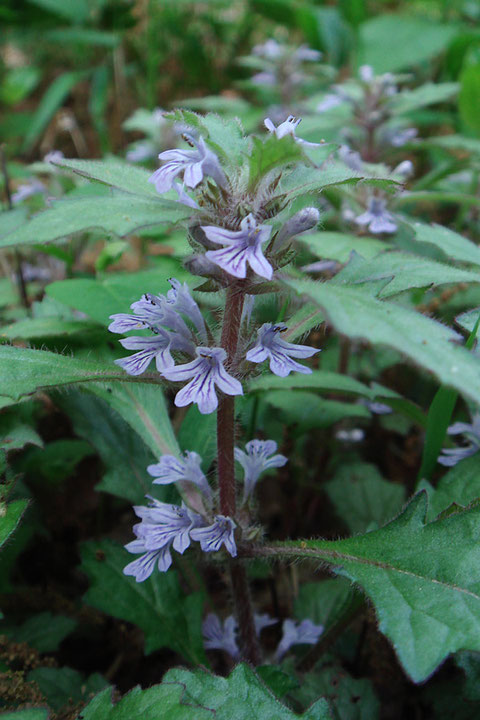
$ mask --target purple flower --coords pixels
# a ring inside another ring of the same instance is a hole
[[[448,467],[452,467],[462,460],[475,454],[480,450],[480,413],[473,416],[471,424],[462,422],[457,422],[450,426],[447,431],[449,435],[454,435],[463,434],[468,439],[469,444],[463,447],[451,448],[444,448],[441,455],[438,458],[438,462],[444,466]]]
[[[281,377],[286,377],[291,371],[295,371],[305,374],[309,374],[313,371],[305,366],[296,362],[291,358],[308,358],[321,351],[320,350],[307,346],[289,343],[280,338],[280,333],[285,331],[288,327],[283,323],[278,323],[274,325],[271,323],[264,323],[257,332],[258,338],[257,343],[254,348],[247,352],[246,359],[254,363],[258,363],[262,362],[268,358],[270,362],[270,370],[275,374]]]
[[[220,185],[225,185],[225,176],[216,155],[207,146],[202,136],[197,138],[190,134],[184,134],[184,138],[192,149],[183,150],[179,149],[170,150],[160,153],[159,159],[166,163],[149,178],[149,182],[153,183],[159,193],[164,193],[171,189],[176,177],[183,172],[184,184],[190,188],[195,188],[206,175],[210,176]]]
[[[143,319],[144,324],[154,330],[158,329],[160,326],[164,326],[179,333],[186,338],[190,338],[191,334],[189,329],[185,322],[178,312],[172,307],[172,303],[168,302],[166,297],[162,295],[157,296],[146,292],[139,301],[132,303],[131,308],[137,316]],[[114,318],[117,316],[110,316]]]
[[[167,545],[156,551],[147,551],[143,539],[137,539],[124,546],[130,553],[145,553],[124,567],[123,574],[130,576],[134,576],[137,582],[142,582],[148,578],[152,573],[157,565],[159,571],[166,572],[172,564],[170,545]]]
[[[192,297],[188,285],[185,283],[182,284],[174,278],[170,278],[169,281],[171,288],[167,293],[167,302],[178,312],[186,316],[191,320],[200,336],[203,342],[207,340],[206,328],[204,319],[196,301]]]
[[[33,179],[27,183],[19,185],[16,191],[12,194],[11,199],[14,206],[20,203],[24,200],[34,195],[39,194],[45,193],[47,189],[43,183],[37,179]]]
[[[184,186],[177,182],[173,182],[173,186],[177,193],[178,197],[178,202],[194,209],[199,209],[199,206],[196,201],[187,194],[184,188]]]
[[[196,452],[190,451],[186,451],[181,459],[171,455],[163,455],[157,464],[152,464],[147,467],[147,472],[154,477],[153,484],[168,484],[177,482],[181,483],[190,483],[194,485],[209,499],[211,499],[212,491],[201,468],[201,458]]]
[[[280,140],[290,134],[297,143],[304,145],[314,147],[318,147],[319,143],[314,143],[308,142],[296,136],[296,129],[301,121],[301,118],[297,118],[291,114],[285,121],[277,126],[275,126],[271,119],[267,117],[264,121],[264,124],[268,131],[273,134]]]
[[[230,615],[222,622],[218,616],[214,613],[209,613],[205,619],[202,626],[205,649],[216,649],[226,651],[235,660],[239,659],[240,655],[240,650],[237,641],[237,637],[238,626],[234,617]],[[255,613],[254,616],[255,629],[257,637],[261,634],[262,629],[278,622],[278,620],[270,617],[267,613],[260,615]]]
[[[254,46],[252,50],[252,54],[255,55],[267,58],[267,59],[274,60],[278,59],[285,54],[285,48],[281,45],[275,40],[270,38],[265,41],[265,43]]]
[[[258,225],[253,215],[249,214],[241,222],[239,231],[233,231],[214,226],[201,226],[209,241],[226,246],[220,250],[206,252],[206,257],[222,268],[231,275],[238,278],[245,278],[247,273],[247,262],[253,271],[262,277],[271,279],[273,272],[273,268],[263,255],[262,246],[269,238],[272,230],[271,226]]]
[[[278,622],[278,620],[268,615],[268,613],[260,614],[254,613],[254,619],[255,629],[257,637],[260,636],[262,630],[266,627],[268,627]]]
[[[397,226],[392,215],[387,211],[385,199],[373,196],[368,200],[368,210],[354,219],[356,224],[363,227],[367,226],[370,231],[375,234],[379,234],[386,233],[390,234],[396,232]]]
[[[235,619],[232,615],[228,616],[223,623],[215,613],[209,613],[205,619],[202,626],[205,649],[216,649],[226,651],[234,660],[239,659],[240,653],[236,638],[237,626]]]
[[[151,361],[155,358],[156,367],[159,373],[175,365],[171,353],[171,349],[184,349],[182,338],[166,331],[160,328],[157,335],[153,337],[132,337],[124,338],[120,340],[121,345],[126,349],[140,351],[128,357],[115,360],[115,363],[121,367],[129,374],[135,376],[142,374],[146,371]],[[176,338],[179,338],[180,342],[176,343]]]
[[[155,155],[155,145],[151,142],[147,141],[143,141],[134,144],[126,153],[126,161],[134,163],[139,162],[143,162],[151,158]]]
[[[243,390],[240,382],[226,372],[223,364],[227,356],[223,348],[196,347],[197,359],[189,363],[170,368],[162,372],[165,378],[172,381],[183,381],[191,379],[189,383],[178,392],[175,398],[175,405],[180,408],[192,403],[197,403],[200,413],[208,414],[216,410],[218,403],[215,388],[216,384],[220,390],[228,395],[243,395]]]
[[[288,619],[283,622],[282,628],[283,632],[282,638],[277,648],[275,655],[275,661],[279,662],[290,648],[294,645],[303,644],[316,644],[324,629],[323,625],[315,625],[311,620],[295,621]]]
[[[324,96],[322,101],[317,105],[316,110],[317,112],[322,113],[327,112],[339,106],[343,105],[346,98],[336,93],[329,93]]]
[[[130,553],[146,553],[125,567],[124,574],[135,576],[138,583],[144,580],[153,572],[156,563],[160,571],[165,572],[170,566],[172,561],[170,549],[172,545],[176,551],[183,554],[190,544],[190,530],[202,522],[201,518],[184,505],[178,506],[160,502],[152,498],[150,506],[135,506],[134,511],[141,520],[133,529],[137,539],[125,546]]]
[[[274,455],[277,449],[277,443],[272,440],[251,440],[245,446],[246,452],[236,447],[234,451],[235,458],[241,465],[244,471],[244,501],[246,501],[252,492],[259,477],[267,469],[284,466],[288,460],[285,456],[279,454]]]
[[[410,127],[412,128],[392,128],[386,129],[382,136],[382,141],[396,148],[402,147],[412,140],[416,138],[418,131],[416,128]]]
[[[237,551],[234,536],[235,522],[229,517],[221,515],[216,515],[214,521],[211,525],[204,527],[196,528],[191,531],[190,535],[193,540],[200,542],[201,547],[204,552],[218,552],[223,544],[232,557],[236,557]]]

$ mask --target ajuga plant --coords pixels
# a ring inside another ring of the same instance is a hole
[[[355,622],[373,625],[389,640],[408,682],[424,683],[451,653],[458,668],[474,665],[480,648],[478,434],[479,372],[474,346],[479,322],[473,299],[466,302],[454,328],[451,311],[433,318],[427,307],[432,285],[474,289],[480,281],[478,246],[447,227],[431,225],[388,205],[399,200],[411,169],[409,157],[392,155],[379,144],[393,80],[373,77],[364,69],[347,104],[356,113],[349,148],[306,134],[296,115],[266,117],[260,129],[247,135],[238,120],[180,110],[165,115],[178,145],[161,153],[155,172],[125,162],[48,159],[59,174],[73,171],[78,187],[28,220],[11,204],[2,245],[11,248],[42,244],[96,228],[122,237],[134,234],[177,249],[175,257],[154,253],[148,270],[72,278],[48,285],[44,301],[31,304],[32,315],[3,328],[5,337],[20,342],[0,346],[1,398],[6,408],[5,433],[14,448],[43,441],[33,431],[29,397],[37,391],[45,406],[47,393],[70,420],[76,437],[62,452],[69,469],[84,458],[93,444],[108,469],[98,488],[133,506],[133,512],[109,526],[110,539],[92,540],[93,525],[81,550],[83,571],[88,579],[87,604],[144,630],[146,653],[168,647],[191,666],[151,678],[147,690],[135,689],[114,706],[106,678],[79,677],[78,686],[102,691],[91,700],[77,694],[82,720],[141,716],[192,718],[350,718],[358,701],[364,717],[379,718],[379,705],[368,680],[356,676],[362,659],[375,652],[350,629]],[[0,544],[13,533],[28,505],[28,494],[8,469],[1,497]],[[294,604],[280,600],[274,586],[267,601],[258,583],[275,567],[289,567],[295,585],[299,574],[317,582],[302,583]],[[292,521],[279,528],[262,506],[263,485]],[[35,668],[28,677],[47,691],[58,668]],[[32,452],[19,470],[41,474],[49,463]],[[356,201],[355,193],[369,201],[348,217],[340,215],[345,198]],[[343,540],[330,527],[325,504],[343,520]],[[376,465],[397,476],[401,468],[405,483],[384,481]],[[306,507],[295,504],[306,486],[317,499]],[[413,446],[423,467],[418,476],[405,451]],[[390,437],[388,457],[382,443],[366,446],[365,438]],[[454,448],[449,436],[464,436],[469,444]],[[392,367],[405,383],[388,386]],[[52,617],[60,638],[70,630]],[[452,468],[436,485],[436,472],[444,466]],[[456,402],[462,415],[450,424]],[[59,256],[76,247],[54,247]],[[321,263],[322,281],[311,279]],[[418,687],[419,704],[430,702]],[[32,627],[22,628],[23,637],[32,637]],[[373,134],[369,124],[380,107]],[[471,424],[462,403],[470,402]],[[219,675],[203,670],[209,662]],[[338,232],[349,221],[351,233]],[[72,353],[63,352],[67,336]]]

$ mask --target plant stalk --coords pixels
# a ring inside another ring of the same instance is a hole
[[[220,495],[220,510],[223,515],[233,517],[236,510],[236,495],[234,465],[235,423],[235,402],[234,397],[224,395],[220,398],[217,414],[217,461]],[[261,661],[248,580],[245,568],[238,560],[232,558],[229,563],[230,578],[236,616],[239,628],[240,644],[243,657],[254,666],[259,665]],[[227,353],[226,367],[230,372],[235,368],[237,348],[245,293],[241,282],[234,282],[227,290],[224,319],[222,328],[221,345]]]

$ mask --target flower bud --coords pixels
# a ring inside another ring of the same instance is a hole
[[[193,275],[210,278],[214,278],[220,281],[224,279],[224,275],[220,267],[207,258],[205,255],[195,255],[186,259],[184,264],[187,270]]]
[[[289,239],[299,234],[315,227],[319,223],[320,214],[317,208],[312,207],[308,207],[301,210],[288,220],[279,232],[275,240],[274,247],[274,251],[278,251]]]

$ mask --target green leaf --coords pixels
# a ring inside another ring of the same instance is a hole
[[[480,64],[467,64],[462,71],[460,78],[459,109],[461,119],[466,127],[477,135],[480,135]]]
[[[32,217],[32,219],[3,237],[0,241],[0,247],[6,247],[48,243],[78,232],[83,232],[97,227],[121,237],[141,228],[157,226],[164,223],[172,224],[191,216],[191,211],[181,204],[166,200],[141,198],[118,192],[108,196],[56,200],[52,207]]]
[[[17,500],[7,504],[0,500],[0,548],[7,541],[18,525],[28,505],[28,500]]]
[[[420,487],[425,486],[429,496],[428,519],[433,520],[441,513],[453,505],[459,508],[465,508],[480,497],[480,452],[468,458],[465,458],[447,472],[440,480],[435,489],[425,483],[421,483]]]
[[[280,182],[276,195],[285,195],[289,201],[301,196],[319,192],[326,187],[346,183],[357,182],[365,178],[365,176],[350,169],[345,165],[338,162],[330,161],[324,168],[317,168],[298,166],[293,170],[285,175]]]
[[[478,371],[478,363],[466,349],[456,344],[459,338],[455,332],[437,322],[394,303],[377,300],[363,290],[304,280],[285,280],[299,294],[305,294],[318,303],[338,332],[350,338],[367,340],[373,344],[385,345],[396,350],[415,364],[433,373],[441,384],[455,388],[462,394],[478,403],[480,402],[480,377]]]
[[[65,356],[46,351],[7,346],[0,346],[0,396],[18,400],[39,390],[86,382],[116,380],[128,382],[132,378],[122,371],[116,371],[113,363],[109,365]]]
[[[301,160],[303,156],[300,144],[295,142],[293,137],[289,136],[279,139],[274,135],[269,135],[265,140],[255,137],[252,138],[253,146],[251,154],[249,158],[249,187],[252,191],[270,171],[276,168]]]
[[[38,667],[28,673],[27,680],[35,682],[53,710],[58,711],[63,707],[88,700],[89,696],[103,689],[108,683],[97,673],[93,674],[85,681],[84,677],[78,671],[68,667],[57,668],[53,667]]]
[[[335,718],[339,720],[378,720],[380,716],[380,704],[375,694],[372,682],[366,678],[354,678],[348,674],[342,666],[332,666],[328,664],[323,667],[319,665],[315,670],[306,674],[299,689],[293,692],[294,698],[304,706],[322,695],[330,702]]]
[[[296,424],[302,431],[315,428],[325,428],[347,417],[369,418],[370,414],[366,407],[362,405],[344,403],[332,400],[326,400],[313,393],[299,390],[292,391],[284,390],[271,391],[265,395],[265,401],[281,412],[283,421],[287,424]]]
[[[348,261],[353,250],[363,257],[367,260],[372,259],[380,253],[388,248],[389,244],[382,240],[372,238],[355,236],[337,232],[320,232],[299,236],[296,240],[307,246],[316,257],[331,259],[343,263]]]
[[[216,720],[261,720],[293,720],[298,717],[307,720],[332,720],[327,701],[321,699],[305,713],[299,715],[282,705],[260,680],[256,674],[248,665],[239,664],[227,678],[210,675],[202,670],[191,672],[181,669],[170,670],[164,677],[164,683],[178,683],[185,688],[184,703],[194,705],[209,709],[210,713],[214,713]]]
[[[433,245],[440,249],[446,257],[462,262],[471,263],[476,265],[480,265],[480,248],[471,241],[450,229],[440,225],[427,225],[416,221],[413,225],[417,241]]]
[[[425,62],[442,52],[446,48],[457,30],[452,26],[442,25],[429,20],[397,13],[379,15],[362,24],[360,32],[361,51],[358,64],[367,64],[372,66],[377,73],[394,72],[412,67]]]
[[[79,81],[85,77],[85,72],[65,72],[55,78],[43,96],[29,124],[28,130],[24,139],[23,150],[30,150],[37,141],[54,115],[61,106],[73,88]],[[72,4],[77,0],[71,0]]]
[[[201,455],[203,468],[206,472],[216,457],[216,444],[217,440],[216,429],[216,414],[212,413],[208,415],[201,415],[197,407],[193,405],[188,409],[180,427],[178,434],[178,442],[183,451],[194,451]]]
[[[281,378],[270,373],[262,375],[251,380],[248,387],[252,391],[258,391],[276,389],[315,389],[328,391],[350,395],[359,395],[372,400],[379,395],[372,390],[372,389],[359,381],[346,375],[330,371],[320,370],[315,370],[310,374],[306,375],[296,374],[292,374],[285,378]]]
[[[201,624],[203,605],[203,597],[201,593],[196,592],[186,596],[182,593],[176,572],[171,570],[166,573],[156,572],[142,583],[137,583],[134,577],[123,575],[123,568],[134,558],[124,548],[108,540],[100,542],[90,542],[83,545],[81,550],[82,568],[89,578],[90,587],[85,596],[85,602],[110,615],[134,623],[143,630],[145,637],[145,652],[148,654],[162,647],[169,647],[180,654],[187,660],[197,664],[205,664]]]
[[[19,627],[4,627],[0,625],[2,633],[12,638],[16,642],[23,642],[42,653],[52,652],[57,650],[61,642],[74,630],[77,625],[76,620],[65,616],[59,615],[54,616],[51,612],[44,612],[32,616]]]
[[[345,578],[339,577],[316,582],[301,583],[298,595],[295,600],[294,609],[295,617],[301,620],[310,618],[314,623],[323,625],[326,630],[336,624],[351,606],[355,591],[350,581]]]
[[[25,223],[27,214],[26,208],[21,206],[10,210],[0,213],[0,238],[2,238],[6,235]]]
[[[47,720],[50,716],[48,710],[43,708],[30,708],[9,712],[1,713],[0,718],[2,720]]]
[[[400,511],[405,501],[405,488],[401,485],[385,481],[374,464],[356,462],[340,466],[333,479],[326,483],[325,489],[338,515],[345,523],[350,531],[354,534],[367,531],[373,524],[378,527],[383,525]]]
[[[91,384],[86,389],[93,394],[101,398],[117,412],[142,438],[145,443],[151,450],[156,458],[164,454],[178,454],[179,450],[168,412],[162,388],[158,385],[139,384],[127,385],[112,384],[110,387],[103,384]],[[197,423],[197,434],[200,428]]]
[[[70,477],[74,471],[76,466],[85,458],[94,454],[91,446],[87,443],[75,438],[70,439],[61,439],[48,443],[45,447],[40,450],[35,450],[31,451],[22,467],[36,479],[31,482],[45,481],[52,483],[58,483]]]
[[[360,585],[375,605],[380,629],[391,641],[402,664],[409,676],[416,682],[423,682],[451,652],[461,649],[480,651],[480,546],[478,539],[480,532],[480,507],[476,506],[426,525],[427,497],[424,491],[414,497],[400,516],[382,529],[348,539],[333,542],[309,540],[302,541],[302,549],[289,542],[290,554],[332,563],[338,571]]]
[[[146,494],[152,494],[165,501],[170,500],[163,486],[159,494],[156,490],[157,486],[152,486],[151,479],[146,470],[147,466],[156,460],[157,456],[149,451],[139,434],[143,429],[141,425],[129,425],[101,399],[77,391],[56,397],[56,402],[71,419],[75,433],[89,442],[98,452],[107,470],[96,489],[125,499],[134,504],[144,504]]]
[[[153,198],[161,202],[162,200],[152,183],[147,182],[152,174],[144,168],[133,165],[119,159],[115,158],[107,160],[78,160],[62,159],[54,164],[60,167],[71,170],[80,176],[136,196],[141,196],[149,200]]]
[[[111,691],[107,690],[94,698],[82,712],[78,720],[131,720],[138,717],[153,720],[208,720],[213,717],[218,720],[333,720],[326,701],[322,699],[303,714],[298,715],[280,703],[249,666],[240,663],[227,678],[211,675],[202,669],[192,672],[180,669],[173,669],[166,674],[163,683],[144,690],[136,687],[113,706],[111,699]]]
[[[110,324],[109,316],[116,313],[125,312],[130,312],[130,305],[135,301],[139,300],[146,291],[155,294],[166,293],[170,288],[167,279],[173,276],[182,281],[187,277],[186,271],[182,268],[179,261],[165,256],[157,269],[141,271],[134,273],[121,273],[109,274],[101,279],[78,278],[55,282],[47,286],[46,291],[47,295],[69,307],[84,313],[106,327]]]
[[[63,320],[59,318],[49,317],[39,317],[37,318],[26,318],[10,325],[6,326],[0,328],[0,337],[11,340],[15,339],[34,340],[49,338],[88,336],[91,343],[92,334],[104,332],[105,328],[99,326],[95,323],[83,320]]]
[[[454,82],[444,83],[434,83],[428,82],[412,90],[404,90],[391,97],[389,103],[393,115],[398,115],[414,111],[420,108],[439,103],[443,103],[453,98],[458,93],[460,85]]]
[[[55,13],[73,23],[82,23],[87,20],[90,12],[89,5],[87,0],[30,0],[28,1],[50,12]]]
[[[401,251],[393,251],[380,254],[370,260],[365,260],[355,252],[349,263],[337,274],[332,282],[336,284],[351,284],[377,281],[384,278],[387,282],[379,289],[378,297],[386,298],[402,292],[411,288],[423,288],[445,284],[449,284],[480,282],[480,273],[464,270]]]
[[[29,425],[22,422],[18,416],[5,413],[0,416],[0,447],[7,451],[23,449],[27,444],[36,445],[39,447],[43,447],[43,441],[36,431]]]

